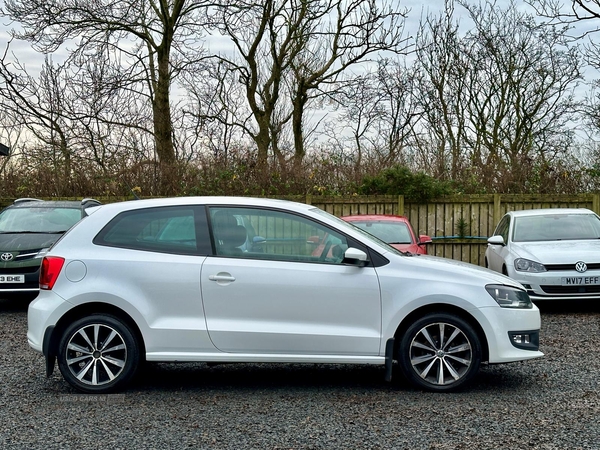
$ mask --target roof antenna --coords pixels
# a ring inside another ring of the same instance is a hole
[[[131,193],[134,196],[135,200],[140,200],[140,199],[133,189],[129,186],[127,182],[124,182],[124,183]]]

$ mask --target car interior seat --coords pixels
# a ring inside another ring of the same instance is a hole
[[[236,218],[230,213],[226,211],[217,211],[212,221],[217,250],[217,255],[240,255],[244,252],[240,247],[247,241],[247,231],[245,227],[238,224]]]

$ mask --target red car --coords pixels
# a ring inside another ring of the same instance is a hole
[[[426,245],[424,244],[432,242],[431,236],[421,235],[417,237],[410,223],[406,217],[391,215],[357,215],[341,217],[344,221],[350,222],[354,225],[384,241],[399,250],[417,254],[427,254]]]

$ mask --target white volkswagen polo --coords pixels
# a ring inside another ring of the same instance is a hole
[[[374,364],[384,366],[385,379],[390,380],[395,362],[406,377],[419,387],[439,392],[459,388],[476,374],[482,362],[503,363],[540,357],[539,344],[540,315],[522,286],[506,277],[475,266],[444,259],[401,253],[373,236],[313,206],[277,200],[225,197],[191,197],[124,202],[98,207],[54,245],[42,262],[39,297],[29,305],[28,318],[28,344],[46,356],[46,374],[51,374],[56,363],[67,382],[83,392],[103,393],[124,387],[143,361],[253,362]]]

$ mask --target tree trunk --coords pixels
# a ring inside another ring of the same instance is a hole
[[[158,66],[158,76],[154,88],[154,96],[152,104],[154,129],[155,150],[160,163],[160,194],[165,195],[177,194],[177,186],[175,174],[176,164],[176,160],[173,141],[173,134],[170,104],[170,93],[169,50],[160,49],[157,54]]]
[[[305,105],[308,99],[305,87],[300,86],[293,101],[292,125],[294,140],[294,172],[297,173],[301,166],[305,155],[303,128],[303,114]]]

